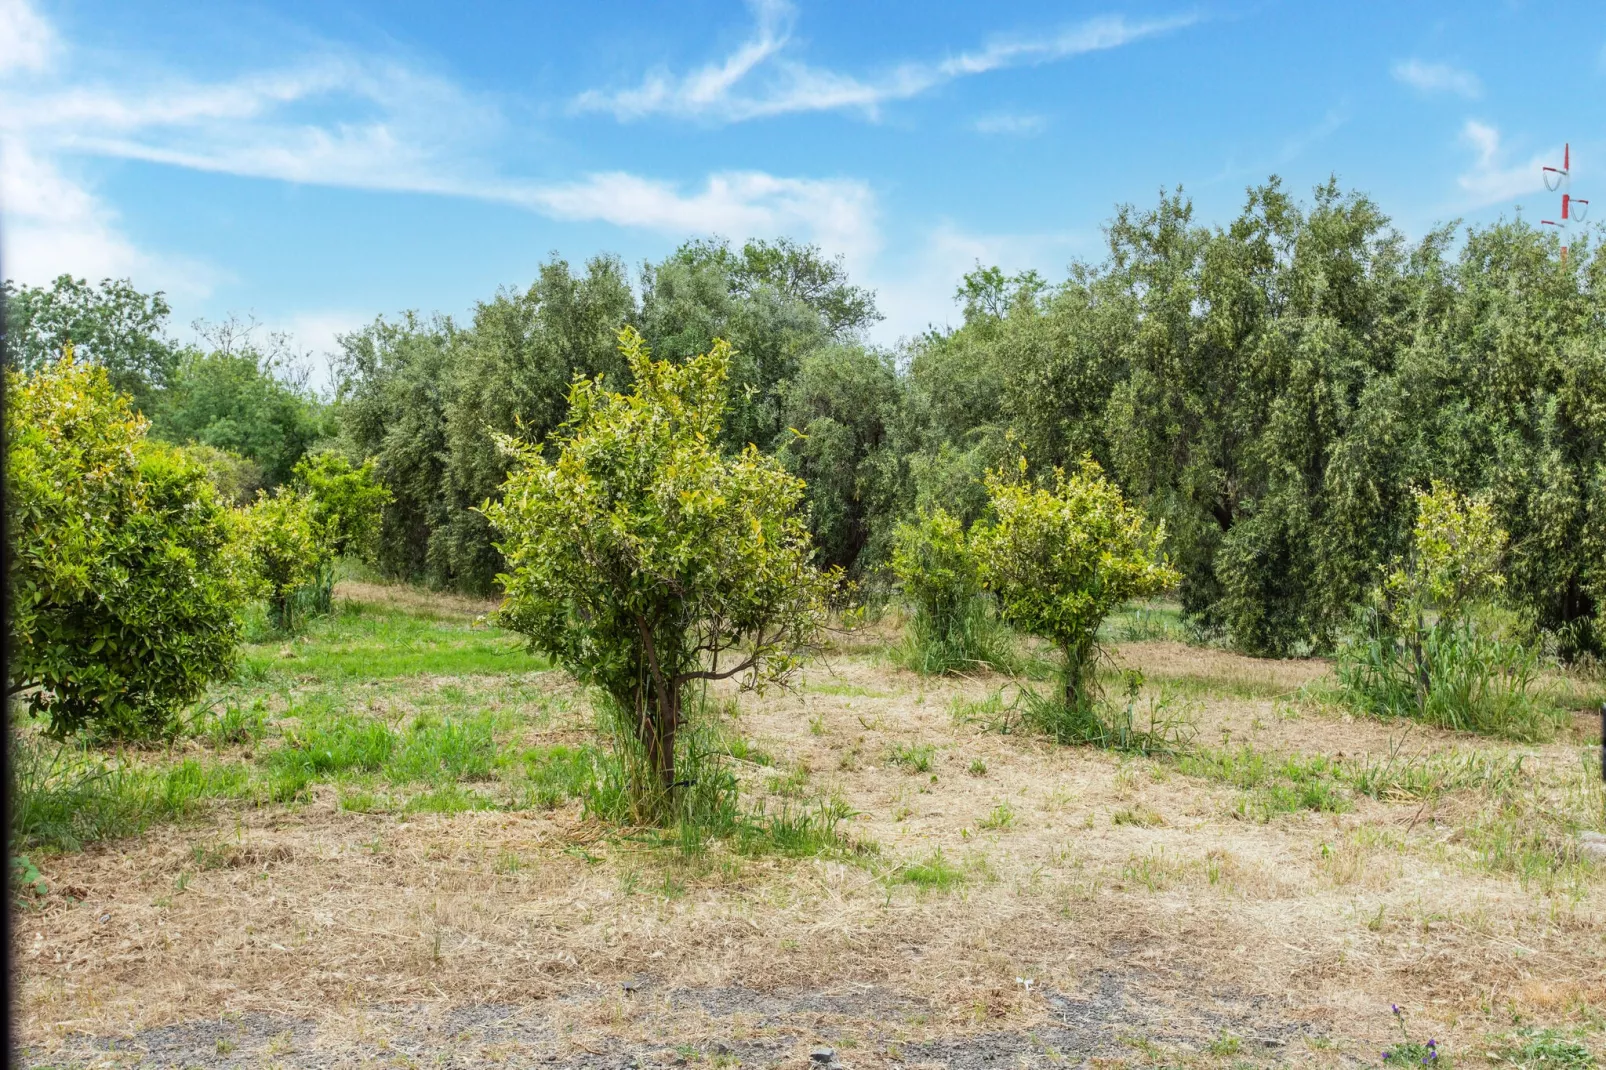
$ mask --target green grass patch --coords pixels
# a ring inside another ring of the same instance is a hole
[[[73,852],[90,843],[138,834],[155,823],[189,816],[213,799],[247,799],[260,796],[260,787],[249,766],[188,758],[172,764],[145,764],[101,754],[78,743],[55,743],[26,731],[14,731],[11,746],[12,852],[40,847]]]
[[[1587,1047],[1575,1039],[1568,1037],[1555,1029],[1524,1029],[1504,1037],[1492,1053],[1496,1065],[1524,1070],[1592,1070],[1599,1065]]]
[[[894,872],[898,882],[914,885],[918,887],[946,891],[957,887],[965,882],[965,873],[945,856],[939,847],[923,860],[907,863]]]
[[[902,768],[907,773],[913,774],[930,772],[937,748],[927,743],[904,743],[894,745],[888,750],[887,762]]]
[[[551,667],[547,661],[526,651],[523,639],[482,623],[453,618],[433,617],[349,601],[341,603],[335,613],[311,620],[304,634],[289,639],[272,638],[245,646],[242,675],[245,680],[266,680],[279,677],[326,682],[381,679],[417,675],[461,676],[536,672]]]

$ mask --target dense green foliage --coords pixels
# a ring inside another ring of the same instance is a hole
[[[1016,470],[996,469],[986,477],[992,516],[974,526],[969,537],[983,585],[997,596],[1002,619],[1025,632],[1050,640],[1064,655],[1064,705],[1071,710],[1087,710],[1094,702],[1099,627],[1110,613],[1129,600],[1156,595],[1173,586],[1180,577],[1163,559],[1164,526],[1151,526],[1141,512],[1130,505],[1090,458],[1069,475],[1057,468],[1048,486],[1028,479],[1026,458],[1020,457]]]
[[[680,364],[651,360],[641,336],[627,327],[620,345],[633,379],[630,394],[610,392],[599,379],[577,379],[570,391],[568,418],[554,437],[555,457],[544,458],[541,445],[503,439],[517,462],[500,501],[485,509],[508,562],[500,621],[607,696],[646,757],[652,780],[632,787],[645,818],[669,820],[676,791],[677,738],[686,719],[689,690],[735,676],[751,687],[788,679],[823,621],[828,581],[812,564],[812,546],[800,512],[803,484],[752,445],[735,455],[717,449],[728,397],[729,347],[723,343]]]
[[[259,490],[256,502],[243,512],[246,546],[254,574],[267,601],[271,623],[279,631],[295,630],[301,593],[320,584],[334,561],[334,553],[317,518],[317,505],[312,496],[298,489],[281,486],[271,493]]]
[[[389,490],[377,482],[372,460],[356,465],[343,455],[331,449],[305,456],[294,468],[294,484],[311,499],[313,520],[319,528],[321,540],[335,556],[350,555],[366,560],[372,558],[377,540],[382,509],[392,499]]]
[[[315,398],[287,372],[282,354],[262,351],[248,343],[207,350],[188,349],[177,363],[168,386],[155,404],[153,434],[176,443],[195,443],[224,450],[249,460],[260,469],[264,486],[275,487],[288,481],[297,462],[328,431],[325,411]]]
[[[966,670],[1003,661],[1004,638],[988,612],[977,561],[960,520],[940,508],[925,510],[895,529],[891,566],[903,592],[913,608],[912,634],[905,662],[917,671],[932,674]]]
[[[962,329],[924,340],[910,365],[930,432],[910,466],[940,486],[996,457],[999,425],[1012,427],[1041,466],[1068,465],[1090,451],[1138,504],[1167,523],[1169,552],[1182,573],[1181,596],[1195,622],[1256,653],[1284,653],[1327,646],[1410,538],[1414,490],[1441,478],[1463,493],[1487,492],[1510,541],[1507,595],[1529,620],[1559,637],[1564,650],[1598,647],[1606,514],[1606,365],[1601,255],[1578,243],[1563,266],[1550,239],[1519,220],[1469,232],[1456,258],[1444,230],[1409,248],[1371,201],[1327,185],[1303,210],[1275,182],[1251,191],[1243,213],[1226,228],[1200,227],[1180,193],[1147,212],[1123,208],[1109,227],[1109,258],[1099,265],[1077,265],[1063,285],[979,270],[962,287],[968,318]]]
[[[234,664],[247,583],[231,513],[217,498],[204,469],[182,451],[146,439],[147,423],[114,388],[105,369],[76,363],[69,355],[24,377],[7,372],[7,505],[12,534],[9,695],[18,697],[58,735],[91,725],[110,736],[146,736],[165,728],[176,706],[199,696],[209,682],[227,674]]]
[[[896,407],[896,375],[884,359],[865,353],[853,337],[876,316],[870,294],[848,283],[841,265],[808,246],[750,241],[739,251],[723,243],[693,242],[641,272],[639,301],[621,262],[611,257],[596,257],[578,274],[562,259],[548,262],[525,293],[505,291],[476,307],[471,324],[409,316],[377,323],[345,339],[341,366],[340,419],[343,449],[353,457],[374,457],[378,479],[395,495],[385,511],[379,541],[381,566],[395,576],[488,593],[504,565],[479,506],[498,497],[511,460],[494,445],[498,433],[538,443],[566,420],[570,380],[604,374],[613,387],[628,387],[631,372],[616,350],[615,331],[634,325],[659,357],[681,362],[711,349],[718,338],[730,342],[730,403],[719,444],[732,453],[751,443],[768,452],[795,438],[787,428],[833,417],[838,424],[819,423],[820,438],[782,455],[794,471],[830,469],[820,483],[821,502],[813,511],[813,531],[833,562],[850,566],[871,536],[858,496],[859,472],[838,477],[839,458],[855,466],[885,438],[874,422]],[[867,409],[837,392],[840,377],[876,403]]]
[[[114,389],[132,396],[134,408],[149,415],[152,399],[168,385],[179,361],[178,350],[162,335],[170,310],[162,294],[142,295],[126,280],[103,280],[98,287],[63,274],[49,287],[18,286],[8,280],[0,286],[6,315],[6,367],[26,373],[55,363],[70,346],[77,359],[104,367]]]
[[[693,241],[633,274],[615,257],[543,264],[529,289],[500,291],[463,322],[409,315],[379,321],[343,339],[337,403],[327,409],[298,385],[271,344],[263,352],[222,331],[207,350],[179,350],[161,336],[167,305],[122,283],[11,288],[12,367],[35,367],[73,338],[153,420],[153,435],[226,452],[197,455],[229,497],[285,484],[308,451],[331,446],[354,465],[372,459],[374,478],[391,493],[369,548],[387,574],[489,594],[505,564],[480,506],[498,498],[512,461],[494,443],[499,433],[538,443],[564,424],[571,379],[603,375],[616,391],[631,382],[613,339],[620,326],[636,328],[657,356],[678,364],[729,342],[729,407],[716,446],[731,455],[752,444],[806,482],[807,521],[820,564],[840,566],[871,596],[887,592],[897,525],[939,507],[968,527],[990,515],[985,473],[1011,460],[1016,438],[1042,477],[1092,456],[1131,503],[1163,524],[1190,629],[1260,655],[1330,651],[1412,540],[1416,493],[1438,481],[1461,495],[1484,495],[1508,543],[1498,570],[1518,626],[1564,657],[1606,653],[1606,258],[1585,239],[1561,263],[1554,238],[1520,220],[1406,241],[1372,201],[1328,182],[1303,205],[1274,179],[1248,192],[1242,211],[1223,226],[1202,225],[1179,190],[1148,208],[1120,207],[1108,228],[1107,256],[1072,266],[1063,282],[979,265],[957,288],[964,323],[878,350],[862,334],[878,318],[873,294],[850,282],[841,263],[798,243]]]
[[[1417,516],[1409,549],[1358,614],[1357,627],[1340,648],[1337,673],[1340,689],[1359,707],[1382,715],[1407,716],[1443,727],[1486,732],[1529,739],[1549,737],[1556,718],[1536,690],[1539,661],[1530,641],[1501,633],[1486,604],[1505,583],[1498,569],[1507,535],[1497,527],[1488,497],[1467,499],[1437,482],[1430,491],[1416,493]]]

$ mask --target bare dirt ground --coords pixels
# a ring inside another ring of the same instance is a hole
[[[50,860],[49,879],[84,896],[17,917],[14,951],[24,1066],[308,1067],[809,1065],[812,1052],[850,1067],[1377,1065],[1379,1050],[1400,1037],[1388,1007],[1402,1004],[1414,1039],[1436,1038],[1453,1066],[1487,1065],[1493,1037],[1521,1022],[1573,1030],[1599,1053],[1606,1024],[1606,880],[1600,870],[1520,824],[1507,830],[1524,858],[1555,856],[1549,870],[1500,865],[1489,796],[1477,788],[1257,817],[1237,785],[1180,772],[1172,761],[1061,746],[954,716],[1008,683],[1000,677],[932,681],[895,668],[872,642],[811,668],[799,691],[740,698],[739,728],[774,764],[742,767],[754,789],[783,774],[848,802],[850,836],[875,850],[863,857],[742,859],[716,848],[689,860],[583,821],[578,804],[552,811],[364,815],[341,810],[330,787],[299,807],[221,807],[211,817]],[[1322,662],[1263,662],[1163,641],[1118,649],[1195,722],[1198,744],[1358,761],[1404,755],[1519,755],[1535,809],[1590,788],[1579,773],[1589,722],[1551,745],[1515,745],[1355,718],[1297,695],[1328,668]],[[938,853],[951,881],[912,883],[902,874]],[[546,727],[557,738],[583,728],[583,701],[569,722]],[[894,757],[930,746],[927,770]]]

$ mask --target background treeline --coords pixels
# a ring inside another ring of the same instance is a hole
[[[959,285],[964,324],[883,350],[864,341],[875,299],[814,248],[786,242],[692,242],[633,277],[617,257],[545,264],[528,290],[499,292],[463,322],[411,315],[381,320],[343,339],[334,398],[322,401],[291,376],[281,350],[225,330],[197,349],[162,341],[166,305],[120,284],[9,290],[12,365],[37,366],[69,338],[151,417],[155,436],[215,447],[220,471],[239,457],[250,467],[231,478],[273,487],[309,448],[332,446],[373,467],[390,494],[375,548],[377,565],[396,577],[488,594],[504,566],[479,506],[496,497],[510,466],[492,432],[538,441],[562,423],[571,379],[602,374],[617,389],[629,383],[615,331],[633,325],[658,357],[683,360],[726,338],[734,348],[725,448],[754,442],[807,481],[811,525],[823,564],[841,565],[868,591],[884,590],[898,522],[937,504],[970,524],[988,508],[984,472],[1021,449],[1040,475],[1091,456],[1165,531],[1185,610],[1198,631],[1260,654],[1327,650],[1411,539],[1418,492],[1435,483],[1487,498],[1508,541],[1500,563],[1506,599],[1565,656],[1602,649],[1606,629],[1606,257],[1577,242],[1563,265],[1553,238],[1519,220],[1407,242],[1369,199],[1327,184],[1301,205],[1274,181],[1250,191],[1241,214],[1224,227],[1198,223],[1180,191],[1148,209],[1122,208],[1107,227],[1108,255],[1057,282],[980,267]]]

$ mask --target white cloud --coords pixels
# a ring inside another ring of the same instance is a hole
[[[1029,36],[997,38],[981,48],[937,61],[903,63],[875,77],[863,78],[811,66],[786,56],[795,12],[784,0],[760,0],[754,3],[754,33],[726,58],[678,78],[667,71],[651,72],[638,87],[612,91],[588,90],[573,100],[576,111],[609,111],[622,122],[657,114],[730,122],[795,112],[853,109],[874,119],[883,104],[912,98],[946,82],[1003,68],[1044,63],[1116,47],[1191,24],[1194,16],[1131,22],[1121,16],[1100,16],[1055,32]]]
[[[218,270],[187,258],[153,255],[141,251],[120,231],[116,216],[82,182],[65,173],[56,160],[31,152],[25,142],[10,141],[0,146],[0,204],[5,210],[3,261],[5,276],[27,284],[42,285],[64,273],[96,280],[109,277],[141,277],[150,287],[185,296],[205,296],[221,278]]]
[[[504,127],[499,111],[444,79],[387,61],[326,52],[277,71],[250,73],[219,82],[197,82],[169,74],[84,77],[64,88],[49,78],[0,77],[0,146],[5,152],[8,275],[36,280],[62,269],[80,274],[137,275],[142,285],[197,289],[206,274],[137,250],[117,229],[115,215],[82,184],[69,179],[61,161],[81,154],[140,160],[191,169],[328,186],[452,195],[513,204],[557,219],[590,220],[675,234],[718,232],[732,237],[796,235],[857,260],[874,255],[878,245],[874,192],[865,183],[847,179],[778,176],[756,171],[714,173],[696,190],[625,172],[594,174],[568,182],[538,183],[500,175],[487,159]],[[779,45],[778,29],[689,83],[692,96],[718,97]],[[38,17],[14,0],[0,0],[15,23]],[[759,9],[779,18],[787,11],[773,5]]]
[[[1482,93],[1482,83],[1474,73],[1441,63],[1427,63],[1415,58],[1395,63],[1392,69],[1392,76],[1398,81],[1425,93],[1451,93],[1467,99],[1478,99]]]
[[[41,71],[46,69],[57,50],[57,38],[50,25],[30,7],[26,0],[0,0],[0,75],[16,70]]]
[[[983,234],[966,231],[947,221],[936,225],[896,263],[880,263],[863,275],[865,281],[876,289],[878,306],[886,318],[869,330],[872,341],[889,346],[933,327],[957,326],[963,322],[962,310],[953,297],[962,277],[980,264],[999,267],[1009,274],[1035,268],[1052,283],[1063,279],[1066,266],[1076,256],[1097,256],[1100,250],[1100,237],[1097,233],[1055,232],[1024,234]]]
[[[1048,125],[1047,116],[1031,114],[996,113],[980,117],[971,124],[973,130],[980,133],[1019,136],[1032,136],[1042,132]]]
[[[1543,190],[1542,167],[1560,160],[1561,150],[1536,155],[1525,163],[1507,164],[1499,132],[1495,127],[1469,119],[1462,129],[1462,139],[1474,148],[1476,156],[1473,166],[1459,176],[1457,180],[1468,208],[1484,207],[1509,201],[1523,195]]]
[[[878,247],[874,192],[863,182],[846,179],[807,179],[780,177],[757,171],[713,173],[700,191],[688,194],[669,183],[620,172],[591,175],[581,181],[559,185],[512,188],[500,194],[500,199],[521,203],[560,219],[592,220],[671,233],[717,233],[741,237],[804,233],[830,251],[855,260],[873,255]]]

